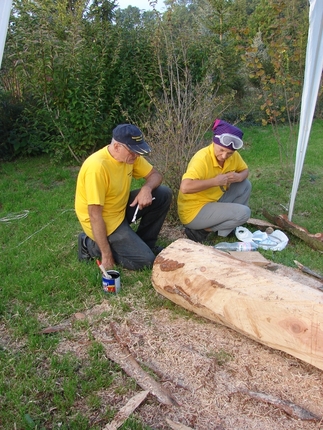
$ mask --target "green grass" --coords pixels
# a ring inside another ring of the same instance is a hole
[[[63,337],[77,336],[77,332],[87,329],[85,322],[74,323],[72,333],[60,332],[49,335],[39,334],[42,328],[59,324],[75,314],[102,302],[104,295],[101,286],[101,279],[96,263],[82,264],[77,261],[77,238],[80,227],[74,212],[74,194],[78,167],[51,164],[50,158],[41,157],[0,164],[0,170],[0,335],[0,427],[4,429],[99,429],[113,418],[117,410],[111,406],[102,404],[98,393],[102,390],[114,389],[122,391],[122,395],[133,392],[136,383],[124,375],[120,368],[105,357],[102,346],[90,339],[87,355],[80,359],[72,353],[56,354],[56,348]],[[262,210],[267,209],[272,215],[286,213],[293,179],[292,159],[281,159],[279,148],[270,128],[244,128],[246,144],[242,154],[249,166],[253,190],[251,200],[252,217],[263,219]],[[316,121],[313,127],[294,211],[293,221],[313,233],[322,232],[323,194],[323,152],[321,148],[323,121]],[[150,279],[150,270],[130,272],[118,267],[121,274],[122,288],[120,295],[108,298],[113,311],[105,316],[120,322],[135,309],[146,307],[150,309],[166,307],[182,317],[195,318],[192,314],[154,292]],[[283,252],[262,251],[264,255],[273,261],[294,267],[294,259],[322,274],[322,254],[313,250],[300,240],[288,234],[290,242]],[[132,414],[121,429],[149,429]],[[288,129],[281,128],[282,139],[288,139]],[[99,424],[90,420],[91,415],[99,416]],[[115,388],[117,380],[123,380],[122,384]],[[79,407],[80,398],[86,407]],[[167,246],[167,239],[160,242]]]

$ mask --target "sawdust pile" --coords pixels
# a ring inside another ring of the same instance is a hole
[[[272,396],[283,401],[288,401],[318,416],[322,416],[323,406],[323,372],[286,354],[259,344],[226,327],[195,316],[191,318],[175,316],[170,310],[151,311],[144,309],[134,309],[118,327],[118,341],[110,328],[110,318],[101,316],[109,314],[112,305],[106,299],[102,304],[83,314],[90,323],[92,335],[103,339],[107,348],[119,343],[126,345],[131,354],[142,367],[152,369],[157,379],[176,401],[178,406],[163,405],[152,395],[135,411],[135,415],[148,425],[154,429],[169,429],[166,419],[197,430],[247,429],[270,430],[323,429],[323,422],[302,420],[289,415],[278,407],[252,398],[243,389]],[[56,353],[63,354],[69,351],[84,358],[88,345],[88,330],[83,335],[79,332],[75,338],[61,342]],[[137,392],[127,392],[126,396],[117,394],[115,387],[100,393],[103,405],[109,405],[118,410]],[[87,405],[79,403],[78,407],[84,409]]]
[[[111,303],[108,298],[99,305],[76,317],[89,321],[90,329],[69,334],[68,339],[62,340],[56,352],[58,354],[72,352],[82,359],[86,358],[90,331],[95,339],[100,339],[107,349],[126,348],[131,359],[135,359],[140,366],[152,375],[170,395],[178,405],[164,405],[152,394],[133,412],[141,421],[153,429],[238,430],[319,430],[323,430],[323,421],[301,419],[278,406],[280,402],[287,402],[318,417],[323,417],[323,375],[322,371],[287,354],[262,345],[226,327],[196,316],[178,316],[168,309],[152,310],[142,306],[134,306],[129,298],[121,295],[117,300],[130,307],[131,311],[123,317],[117,316],[118,324],[114,323],[116,302]],[[108,424],[100,419],[104,414],[106,404],[118,411],[141,389],[138,384],[132,392],[128,390],[125,394],[121,394],[117,384],[123,385],[129,376],[123,374],[113,387],[98,393],[102,400],[102,408],[92,420],[93,424],[101,423],[103,428]],[[182,229],[166,231],[164,226],[164,235],[175,240],[185,236]],[[303,277],[294,270],[281,267],[281,273],[296,280]],[[84,412],[87,408],[85,399],[76,406]],[[278,402],[261,402],[262,395],[267,399],[275,398]],[[111,327],[112,321],[118,329],[117,337]],[[169,419],[177,425],[171,428]],[[260,396],[252,397],[249,393],[256,393]],[[316,281],[308,278],[309,282],[314,285]],[[152,287],[152,294],[158,293]]]

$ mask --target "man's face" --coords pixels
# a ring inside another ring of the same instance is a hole
[[[214,148],[214,152],[215,156],[220,164],[222,163],[231,156],[233,155],[234,151],[230,149],[223,147],[214,143],[213,144]]]
[[[132,151],[125,145],[120,143],[121,148],[122,147],[119,154],[121,159],[119,161],[123,162],[127,164],[133,164],[138,157],[140,155]]]

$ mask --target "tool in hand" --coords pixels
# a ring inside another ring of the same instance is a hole
[[[106,271],[104,267],[99,260],[96,260],[96,262],[101,271],[105,277],[105,278],[109,279],[113,279],[112,278]]]
[[[139,208],[139,204],[137,204],[136,209],[135,211],[131,222],[134,223],[136,223],[136,219]],[[151,199],[153,200],[156,198],[154,197]]]

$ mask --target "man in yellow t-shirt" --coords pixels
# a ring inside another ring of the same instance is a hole
[[[237,227],[246,222],[250,216],[250,210],[248,203],[251,191],[251,184],[247,178],[249,173],[248,166],[237,151],[243,147],[243,132],[238,128],[222,120],[217,119],[213,126],[213,142],[208,146],[198,151],[192,158],[182,179],[178,199],[178,215],[185,228],[185,232],[189,239],[199,242],[204,242],[211,231],[218,232],[219,236],[226,237]]]
[[[172,192],[168,187],[161,185],[162,175],[142,156],[150,153],[151,149],[145,141],[139,128],[131,124],[120,124],[113,131],[113,137],[110,144],[94,153],[85,160],[80,170],[77,181],[75,201],[75,210],[84,232],[79,234],[78,241],[78,260],[89,260],[97,257],[101,259],[103,267],[108,270],[116,264],[120,264],[131,270],[136,270],[146,267],[151,267],[156,255],[161,249],[155,245],[157,238],[171,204]],[[145,182],[141,188],[130,191],[132,178],[138,179],[144,178]],[[130,224],[140,218],[140,222],[136,232],[131,228]]]

